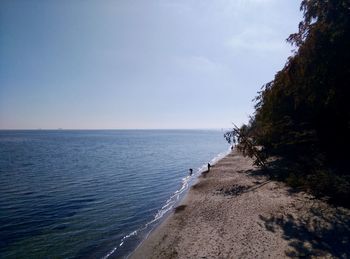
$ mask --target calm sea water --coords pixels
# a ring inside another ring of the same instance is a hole
[[[0,131],[0,258],[121,258],[127,256],[156,224],[173,208],[206,163],[221,154],[226,153],[228,148],[221,131],[191,130],[131,130],[101,131]],[[192,177],[188,176],[188,168],[193,168],[196,173]]]

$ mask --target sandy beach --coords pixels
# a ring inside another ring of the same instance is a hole
[[[174,211],[134,252],[129,258],[286,258],[290,257],[327,258],[349,258],[350,254],[349,233],[350,213],[348,209],[332,207],[302,192],[296,192],[281,183],[268,180],[257,168],[252,165],[252,160],[241,155],[235,151],[219,161],[209,172],[203,174],[195,185],[191,187],[190,191],[180,205]]]

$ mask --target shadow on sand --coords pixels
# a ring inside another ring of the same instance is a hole
[[[327,258],[350,258],[350,210],[340,207],[335,207],[315,198],[310,197],[308,202],[297,205],[301,208],[296,208],[298,216],[290,214],[282,213],[278,216],[265,217],[260,214],[260,218],[263,222],[266,229],[272,232],[281,232],[284,239],[288,241],[289,248],[285,253],[287,257],[291,257],[312,258],[316,257]],[[269,166],[269,170],[263,170],[257,169],[244,172],[254,177],[267,177],[268,181],[257,182],[256,186],[247,190],[248,191],[258,188],[272,180],[285,181],[285,175],[291,170],[288,164],[281,160],[271,161]],[[293,196],[301,190],[296,188],[289,188],[288,193]]]
[[[260,215],[260,219],[264,222],[266,229],[271,232],[282,231],[284,239],[288,240],[290,248],[286,252],[286,256],[291,257],[301,257],[305,258],[318,257],[350,258],[350,216],[348,210],[341,208],[331,208],[319,202],[314,202],[310,208],[304,208],[305,212],[303,216],[296,219],[292,214],[278,216],[264,217]]]

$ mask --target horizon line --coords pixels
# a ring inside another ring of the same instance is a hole
[[[220,130],[229,129],[227,128],[17,128],[13,129],[9,128],[10,129],[0,129],[0,131],[50,131],[70,131],[87,130],[85,131],[102,130],[108,131],[117,130]]]

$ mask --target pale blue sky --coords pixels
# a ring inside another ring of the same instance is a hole
[[[252,100],[262,85],[273,79],[275,73],[282,68],[292,49],[285,41],[290,33],[296,32],[300,20],[299,1],[291,0],[106,0],[1,0],[0,5],[0,129],[53,129],[58,128],[81,129],[156,128],[229,128],[232,122],[239,124],[247,121],[253,110]]]

